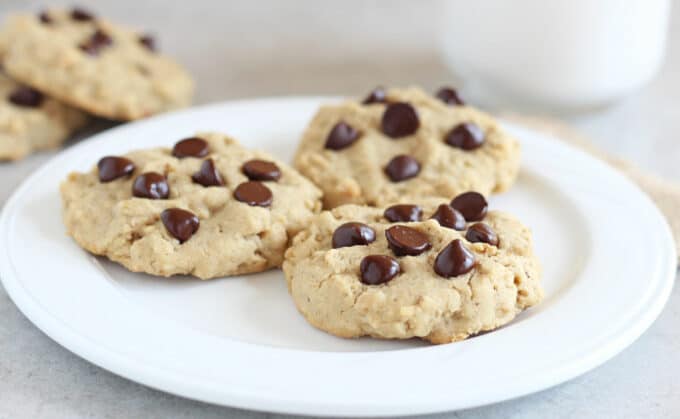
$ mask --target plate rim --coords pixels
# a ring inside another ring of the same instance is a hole
[[[162,371],[156,371],[149,365],[141,367],[126,359],[116,359],[115,354],[106,354],[107,348],[91,348],[82,340],[87,338],[71,331],[68,325],[59,326],[60,319],[51,317],[49,310],[33,299],[31,295],[22,293],[20,281],[11,271],[15,269],[5,246],[0,251],[0,279],[12,301],[29,320],[53,340],[80,357],[117,375],[165,392],[206,402],[261,411],[274,411],[292,414],[315,414],[325,416],[332,415],[325,403],[309,410],[309,403],[302,404],[282,401],[275,402],[269,399],[267,408],[262,406],[262,398],[249,399],[237,396],[229,402],[215,400],[209,397],[201,397],[192,391],[183,391],[184,384],[176,379],[173,386],[158,384],[156,377],[164,375]],[[504,397],[496,397],[490,402],[497,402],[525,395],[571,379],[603,363],[621,351],[641,335],[659,315],[671,293],[676,266],[673,240],[667,223],[649,197],[627,178],[607,165],[582,151],[561,143],[551,135],[502,120],[504,125],[518,127],[522,130],[530,131],[548,139],[561,147],[567,147],[600,164],[635,190],[639,198],[645,201],[645,205],[652,206],[657,222],[661,222],[659,231],[664,237],[666,251],[665,274],[670,278],[661,284],[651,309],[646,309],[634,328],[629,327],[617,335],[617,342],[603,349],[600,353],[578,366],[571,365],[568,373],[554,374],[562,378],[543,379],[549,383],[538,383]],[[13,220],[12,211],[30,183],[70,154],[75,154],[102,135],[116,135],[118,131],[133,130],[145,124],[153,124],[185,114],[227,106],[254,105],[261,103],[299,101],[303,102],[312,101],[318,102],[337,100],[337,97],[319,96],[284,96],[219,102],[198,106],[119,126],[95,135],[57,154],[35,171],[16,188],[4,205],[0,214],[0,240],[4,241]],[[350,410],[341,412],[346,415],[379,416],[394,414],[434,413],[449,410],[446,406],[414,406],[407,412],[399,405],[399,411],[377,408],[372,412]],[[487,401],[459,407],[464,408],[487,404]],[[169,377],[164,377],[167,382],[174,381]],[[278,347],[277,351],[289,351]],[[424,350],[432,347],[413,349]],[[669,260],[668,253],[674,255]],[[331,413],[337,415],[339,410]],[[658,276],[664,276],[662,271]]]

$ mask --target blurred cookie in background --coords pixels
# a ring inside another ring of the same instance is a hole
[[[83,127],[89,119],[85,113],[55,100],[32,88],[19,84],[0,72],[0,160],[18,160],[37,150],[50,149],[58,147],[77,130]]]
[[[78,8],[70,10],[49,10],[36,14],[22,14],[11,16],[3,29],[2,35],[5,39],[4,66],[7,73],[13,78],[64,102],[98,116],[114,120],[133,120],[189,105],[193,94],[193,81],[189,74],[178,64],[157,52],[155,40],[151,37],[108,22]]]

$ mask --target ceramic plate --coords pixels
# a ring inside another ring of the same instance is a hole
[[[198,131],[217,130],[233,135],[249,147],[264,149],[280,158],[290,160],[302,131],[323,98],[283,98],[223,103],[165,115],[109,130],[61,153],[27,179],[7,203],[0,219],[0,276],[9,295],[27,317],[54,340],[85,359],[122,376],[171,393],[208,402],[251,409],[315,415],[404,415],[466,408],[520,396],[566,381],[606,361],[636,339],[656,318],[670,294],[675,270],[674,246],[667,225],[649,199],[621,175],[604,164],[545,135],[506,123],[506,128],[523,143],[523,165],[517,184],[510,192],[490,198],[490,208],[511,211],[534,230],[536,250],[544,267],[545,301],[500,330],[454,344],[430,346],[418,341],[343,340],[314,329],[298,314],[287,292],[283,274],[279,271],[202,282],[188,278],[164,279],[130,272],[106,260],[89,255],[67,237],[60,216],[59,182],[72,170],[87,171],[102,155],[123,153],[136,148],[167,146]]]

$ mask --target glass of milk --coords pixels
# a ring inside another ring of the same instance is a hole
[[[471,102],[498,108],[519,108],[549,111],[580,111],[604,106],[613,102],[640,87],[653,78],[663,61],[671,0],[448,0],[443,3],[445,9],[441,24],[441,48],[445,61],[459,81],[465,98]]]

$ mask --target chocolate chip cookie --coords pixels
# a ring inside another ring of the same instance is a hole
[[[2,34],[4,49],[4,66],[8,74],[15,79],[62,101],[97,115],[114,120],[133,120],[168,110],[187,106],[191,101],[193,82],[184,69],[158,52],[153,38],[110,23],[82,9],[67,10],[47,10],[37,15],[19,15],[10,17]]]
[[[520,154],[518,142],[505,133],[492,117],[472,107],[465,105],[453,89],[441,89],[434,98],[417,88],[401,89],[375,89],[362,102],[350,101],[337,105],[322,106],[306,130],[295,157],[295,167],[324,191],[324,207],[329,208],[349,203],[379,206],[405,199],[415,200],[427,197],[449,197],[468,190],[475,190],[485,194],[504,191],[512,185],[518,173]]]
[[[0,160],[19,160],[34,151],[54,148],[58,146],[75,131],[85,125],[88,118],[84,113],[57,101],[32,88],[19,84],[0,72]]]
[[[416,337],[435,343],[454,342],[479,333],[492,330],[510,322],[519,312],[540,302],[543,295],[540,264],[533,252],[531,232],[510,214],[489,210],[483,195],[468,191],[449,202],[438,199],[426,199],[417,204],[402,204],[382,209],[348,204],[317,215],[306,229],[299,233],[286,253],[283,268],[291,295],[298,309],[313,326],[338,336],[349,338],[367,336],[389,339],[406,339]]]
[[[221,134],[207,133],[177,141],[173,148],[160,148],[132,152],[123,156],[103,156],[88,173],[71,173],[61,186],[64,222],[68,232],[81,247],[97,255],[103,255],[133,271],[163,276],[186,274],[203,279],[261,271],[280,265],[289,239],[306,225],[321,208],[321,193],[313,184],[287,165],[266,154],[245,149],[234,140]]]

